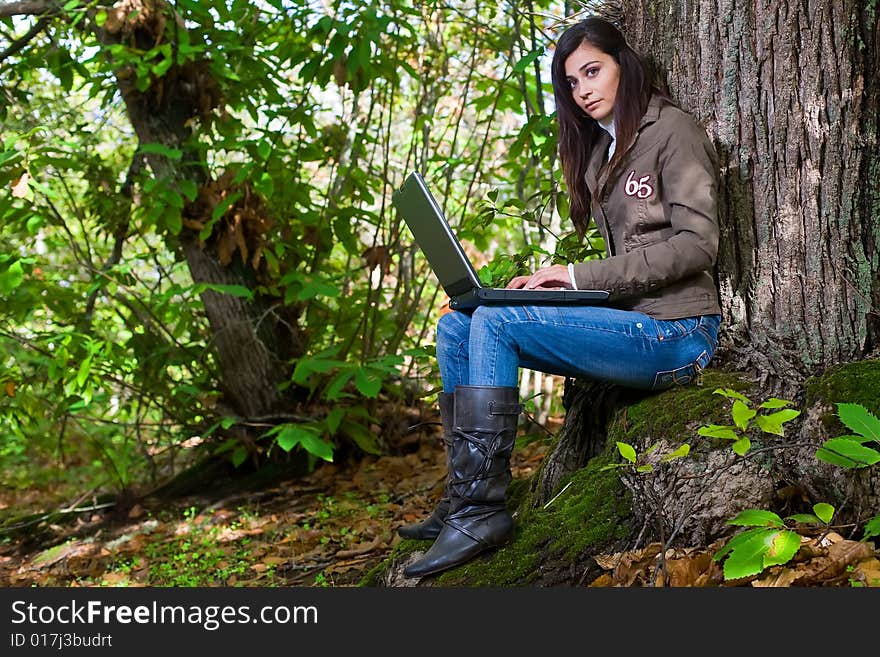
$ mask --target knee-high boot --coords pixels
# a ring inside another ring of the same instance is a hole
[[[514,526],[513,519],[506,507],[506,492],[511,479],[510,460],[515,440],[518,417],[523,407],[518,402],[518,387],[457,386],[455,390],[453,437],[450,490],[451,497],[449,509],[438,537],[425,555],[404,570],[406,577],[419,577],[433,574],[464,563],[483,551],[501,545],[512,536]]]
[[[454,407],[454,394],[442,392],[438,395],[439,409],[442,423],[443,441],[445,449],[447,469],[445,486],[443,495],[432,513],[423,522],[398,528],[398,533],[402,538],[419,539],[434,539],[438,536],[443,525],[443,521],[448,511],[450,502],[450,490],[452,443],[452,430]]]

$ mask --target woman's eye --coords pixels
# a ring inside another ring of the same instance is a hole
[[[577,83],[576,82],[574,79],[569,78],[568,83],[569,81],[569,84],[572,89],[575,88]]]
[[[589,68],[591,69],[587,69],[586,74],[588,77],[592,77],[596,75],[600,69],[596,68]]]

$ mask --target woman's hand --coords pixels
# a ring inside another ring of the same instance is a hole
[[[519,276],[515,277],[508,283],[506,287],[515,289],[556,288],[564,288],[568,289],[572,288],[571,281],[567,267],[563,265],[555,265],[544,268],[538,270],[529,276]]]

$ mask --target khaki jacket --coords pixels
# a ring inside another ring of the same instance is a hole
[[[610,138],[603,130],[585,174],[585,180],[591,193],[593,218],[606,243],[607,258],[574,264],[573,273],[578,289],[608,289],[610,305],[623,309],[636,310],[658,319],[671,319],[721,313],[713,271],[717,255],[719,234],[717,215],[717,155],[706,133],[686,112],[655,97],[650,102],[635,138],[611,181],[604,162]]]

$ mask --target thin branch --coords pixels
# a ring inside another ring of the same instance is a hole
[[[0,55],[0,63],[19,52],[43,31],[50,24],[50,18],[44,17],[38,20],[25,35],[17,39],[5,50]]]
[[[14,16],[35,15],[48,15],[53,13],[57,13],[59,7],[58,3],[51,0],[23,0],[18,2],[4,3],[0,4],[0,18],[6,18]]]

